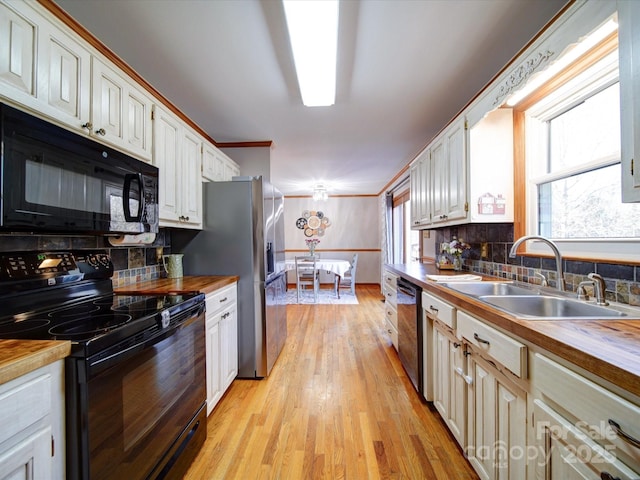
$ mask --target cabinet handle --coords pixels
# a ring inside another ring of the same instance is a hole
[[[615,477],[609,473],[605,471],[603,473],[602,471],[600,476],[601,480],[622,480],[618,477]]]
[[[226,302],[228,299],[227,297],[222,297],[224,298],[220,299],[220,303]]]
[[[466,358],[467,357],[472,355],[472,352],[467,350],[468,351],[464,351],[463,354]]]
[[[436,313],[440,312],[439,311],[438,308],[437,308],[432,305],[431,306],[430,304],[429,309],[432,311]]]
[[[105,136],[106,134],[106,132],[104,128],[101,128],[97,130],[96,129],[95,133],[101,136]]]
[[[473,379],[469,376],[465,375],[461,367],[456,367],[455,370],[456,373],[463,378],[464,381],[469,385],[470,385],[473,383]]]
[[[457,348],[461,346],[461,343],[455,342],[453,343],[453,347],[457,349]]]
[[[640,448],[640,440],[636,439],[628,434],[622,429],[618,423],[611,419],[608,419],[608,422],[618,436],[619,436],[627,443],[637,448]]]
[[[225,319],[231,315],[229,314],[231,313],[227,312],[223,314],[221,318],[224,319]]]
[[[392,334],[392,330],[390,329],[387,330],[390,335]]]
[[[483,339],[476,333],[474,333],[474,339],[480,343],[486,344],[488,346],[490,345],[490,341]]]
[[[81,126],[82,129],[91,130],[92,130],[93,126],[94,125],[90,122],[87,122],[82,125]]]

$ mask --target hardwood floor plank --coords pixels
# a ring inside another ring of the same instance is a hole
[[[288,337],[284,348],[270,376],[262,380],[235,380],[208,419],[206,443],[184,478],[188,480],[249,479],[453,479],[473,479],[477,477],[434,409],[421,401],[407,377],[383,325],[384,305],[378,286],[358,286],[357,291],[359,305],[288,305]]]

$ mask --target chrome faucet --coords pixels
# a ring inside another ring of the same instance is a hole
[[[524,236],[518,239],[513,245],[508,256],[511,258],[515,258],[517,249],[520,244],[529,240],[538,240],[544,242],[552,249],[555,256],[557,276],[557,289],[564,292],[566,288],[564,276],[562,268],[562,256],[556,244],[550,240],[544,237],[535,235],[530,235],[528,236]]]
[[[609,301],[606,301],[605,295],[606,285],[603,277],[598,274],[594,273],[590,273],[587,277],[593,282],[594,287],[594,291],[596,298],[596,304],[604,306],[609,305]]]

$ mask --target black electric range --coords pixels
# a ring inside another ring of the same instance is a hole
[[[206,436],[205,323],[205,295],[197,292],[175,295],[117,295],[112,290],[113,265],[106,252],[16,252],[0,254],[0,339],[71,340],[71,355],[65,359],[65,421],[67,478],[95,480],[117,478],[142,479],[181,478],[202,445]]]

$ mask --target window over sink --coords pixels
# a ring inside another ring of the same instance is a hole
[[[515,159],[520,165],[520,177],[516,177],[516,184],[523,193],[521,201],[526,202],[526,218],[517,219],[516,237],[526,234],[537,234],[555,240],[564,255],[587,258],[604,258],[612,260],[640,260],[640,227],[637,221],[640,216],[640,204],[621,203],[620,105],[617,31],[615,29],[548,80],[513,106],[520,128],[516,128],[515,141],[524,144],[524,155]],[[533,241],[527,250],[533,254],[546,252],[544,245],[535,245]],[[565,55],[570,55],[572,49],[580,49],[579,43],[567,49]],[[601,25],[611,25],[613,19],[609,19]],[[582,42],[590,41],[587,35]]]

